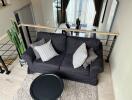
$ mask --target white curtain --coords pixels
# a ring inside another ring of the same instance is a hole
[[[81,20],[81,24],[93,25],[94,20],[96,13],[94,2],[93,0],[70,0],[66,10],[67,16],[67,22],[70,23],[74,23],[72,24],[76,23],[76,19],[79,18]]]

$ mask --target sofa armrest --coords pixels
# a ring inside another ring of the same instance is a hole
[[[90,73],[99,73],[103,72],[104,68],[103,63],[103,59],[97,58],[90,66]]]
[[[22,58],[26,61],[28,62],[26,63],[32,63],[35,59],[36,58],[33,50],[30,46],[24,53],[22,56]]]
[[[99,48],[95,50],[95,52],[98,56],[96,60],[95,61],[91,63],[90,68],[90,74],[91,72],[98,73],[103,72],[104,68],[103,59],[103,47],[101,41],[99,47]]]

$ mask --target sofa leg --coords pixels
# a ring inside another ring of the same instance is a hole
[[[97,86],[98,82],[98,80],[94,81],[93,80],[90,84],[94,86]]]
[[[90,81],[91,79],[90,84],[96,86],[98,83],[98,75],[94,73],[95,74],[91,73],[90,76]]]
[[[33,74],[35,72],[31,71],[28,67],[27,73],[29,74]]]

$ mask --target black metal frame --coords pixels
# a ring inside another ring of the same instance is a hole
[[[105,41],[107,42],[105,43],[106,42],[102,42],[106,44],[103,44],[103,52],[107,52],[106,56],[104,53],[103,55],[105,59],[106,62],[109,63],[109,61],[113,48],[116,41],[117,37],[116,35],[112,36],[115,38],[111,39],[108,39],[110,38],[104,39],[100,39],[98,40]],[[96,38],[96,33],[92,33],[93,35],[89,37],[93,38]],[[62,30],[62,34],[66,34],[68,33],[64,30]],[[110,48],[108,49],[110,50],[105,50],[104,47]],[[76,36],[80,36],[78,34],[80,33],[76,34]],[[107,44],[110,42],[111,42],[111,45]],[[108,36],[109,36],[109,35],[108,34]]]
[[[28,27],[27,26],[25,27],[26,29],[29,40],[30,43],[32,43],[30,32]]]
[[[1,44],[0,51],[4,52],[0,55],[0,64],[1,62],[2,66],[0,66],[0,73],[4,73],[5,70],[6,72],[6,74],[10,74],[10,72],[7,67],[13,63],[19,54],[14,54],[16,50],[17,52],[17,49],[13,50],[10,49],[16,45],[12,44],[9,44],[10,40],[9,40],[4,43],[0,44],[0,46]],[[6,59],[10,61],[7,63],[6,64],[4,60],[3,60],[3,57],[8,57]],[[6,47],[6,45],[11,46],[7,49],[2,49],[5,45]],[[11,54],[5,54],[9,51],[11,51]],[[11,57],[14,56],[16,57],[13,59],[9,58]],[[2,68],[3,65],[4,71]]]
[[[3,0],[1,0],[2,4],[2,6],[6,6],[5,1]]]
[[[114,36],[112,43],[110,47],[110,50],[106,60],[106,62],[109,62],[109,59],[111,55],[113,48],[117,38],[117,36]],[[107,43],[109,41],[107,38]]]
[[[108,0],[106,2],[105,8],[103,14],[102,21],[101,21],[103,24],[105,16],[106,12],[106,9],[108,4]]]
[[[108,50],[104,50],[103,48],[103,52],[107,52],[109,54],[105,55],[102,56],[106,57],[105,61],[108,62],[109,62],[109,59],[111,55],[113,48],[117,38],[117,35],[113,35],[114,38],[112,39],[106,38],[108,39],[99,39],[102,41],[106,41],[107,43],[102,46],[104,47],[108,47],[110,49]],[[28,29],[26,25],[27,33],[28,35],[29,33],[28,38],[31,40],[30,32],[29,27]],[[62,30],[62,34],[66,34],[68,33],[64,30]],[[94,33],[94,37],[91,38],[96,38],[96,33]],[[108,42],[112,42],[110,46],[108,43]],[[24,38],[22,37],[22,39],[26,39]],[[21,26],[21,28],[22,28],[22,27]],[[77,36],[78,36],[78,35],[77,34]],[[109,36],[109,35],[108,34],[108,36]],[[32,42],[31,41],[31,43],[32,43]],[[26,45],[27,45],[27,44],[26,43]]]
[[[20,33],[24,43],[26,49],[28,47],[26,41],[26,39],[24,37],[24,33],[22,27],[19,27]],[[20,19],[18,13],[14,12],[14,13],[16,20],[17,24],[20,24]]]

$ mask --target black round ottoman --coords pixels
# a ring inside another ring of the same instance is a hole
[[[32,82],[30,89],[30,93],[32,97],[36,100],[56,100],[61,94],[63,90],[64,86],[63,80],[56,75],[52,74],[43,74],[39,76]]]

